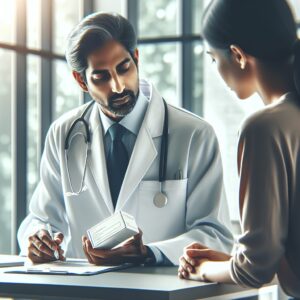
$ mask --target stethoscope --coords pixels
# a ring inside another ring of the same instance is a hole
[[[86,185],[84,184],[85,180],[88,154],[91,148],[91,135],[88,122],[85,119],[85,117],[93,105],[94,105],[95,101],[91,101],[80,116],[80,117],[74,120],[69,130],[68,131],[65,139],[64,148],[66,163],[67,178],[70,186],[70,191],[65,193],[66,196],[78,196],[87,189]],[[76,192],[71,181],[68,165],[68,153],[71,142],[74,137],[80,135],[84,136],[84,141],[86,145],[85,161],[83,173],[79,189]],[[166,179],[167,156],[168,154],[168,111],[166,101],[162,98],[165,110],[163,129],[163,134],[161,144],[160,154],[159,173],[159,181],[160,189],[155,195],[153,199],[153,203],[156,207],[161,208],[165,207],[167,205],[168,201],[167,195],[162,191],[162,184]],[[85,134],[78,132],[72,136],[72,133],[77,125],[81,123],[83,125]]]

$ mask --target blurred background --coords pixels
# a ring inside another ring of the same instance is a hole
[[[128,18],[134,26],[138,35],[140,55],[140,76],[153,82],[167,101],[185,108],[206,119],[213,125],[218,136],[223,160],[225,184],[232,222],[238,229],[238,181],[236,161],[236,150],[239,126],[248,115],[261,108],[262,104],[257,96],[245,101],[238,100],[222,82],[217,73],[216,67],[205,53],[203,42],[201,38],[201,15],[209,0],[112,0],[108,1],[94,0],[0,0],[0,165],[0,253],[17,253],[16,234],[17,228],[27,213],[28,204],[39,178],[39,163],[46,133],[52,121],[68,110],[90,99],[81,93],[73,78],[64,58],[65,41],[68,34],[83,16],[98,11],[118,12]],[[300,0],[290,0],[291,3],[300,26]]]

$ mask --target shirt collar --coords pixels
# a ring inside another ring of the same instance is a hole
[[[120,124],[128,130],[137,136],[145,115],[148,105],[149,101],[145,95],[143,93],[141,89],[140,88],[139,93],[139,94],[136,105],[135,106],[131,112],[122,119],[119,123]],[[108,130],[115,122],[108,117],[102,112],[100,104],[98,104],[98,106],[100,114],[100,118],[102,123],[104,134],[105,135]]]

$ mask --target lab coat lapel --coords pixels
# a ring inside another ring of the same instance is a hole
[[[91,142],[91,153],[89,163],[88,161],[88,166],[94,178],[95,182],[98,187],[99,191],[107,206],[110,212],[113,213],[114,211],[113,205],[112,203],[107,172],[105,153],[103,139],[103,132],[99,114],[98,105],[94,105],[93,109],[90,116],[91,136],[92,141]]]
[[[157,155],[157,151],[153,139],[154,138],[162,135],[164,116],[164,106],[161,97],[152,85],[150,97],[150,102],[147,109],[144,120],[139,131],[136,141],[128,166],[119,195],[116,207],[116,210],[120,210],[124,205],[136,189],[150,167]]]

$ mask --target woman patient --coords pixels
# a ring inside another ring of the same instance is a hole
[[[268,282],[277,274],[280,282],[286,293],[294,297],[300,297],[300,42],[297,38],[296,25],[290,8],[285,0],[213,0],[203,16],[203,36],[208,44],[208,53],[215,63],[222,78],[240,99],[246,99],[257,91],[266,107],[248,118],[243,125],[240,134],[237,155],[240,180],[239,201],[242,232],[232,256],[210,249],[198,243],[194,243],[186,247],[180,261],[178,273],[180,278],[231,283],[256,287]]]

